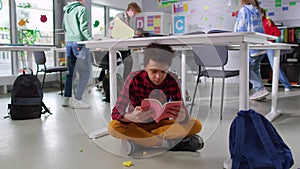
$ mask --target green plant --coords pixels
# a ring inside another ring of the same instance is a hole
[[[20,29],[18,34],[18,36],[19,34],[18,41],[20,44],[24,44],[33,45],[39,38],[40,37],[39,34],[36,33],[40,31],[36,30],[26,29]]]

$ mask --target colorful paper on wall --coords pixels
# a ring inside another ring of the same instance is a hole
[[[159,15],[155,15],[151,16],[147,16],[147,26],[146,30],[150,31],[151,34],[161,34],[161,28],[160,30],[161,22],[161,16]]]
[[[260,6],[268,9],[267,15],[270,16],[271,19],[276,22],[276,21],[287,20],[295,20],[300,19],[300,16],[298,11],[300,10],[300,4],[298,1],[294,0],[267,0],[269,1],[264,0],[260,0]]]
[[[174,3],[172,8],[173,20],[176,23],[173,23],[173,33],[175,34],[180,33],[184,33],[202,30],[203,31],[207,31],[213,29],[218,29],[233,30],[234,24],[236,20],[236,17],[232,17],[232,12],[236,11],[240,5],[239,0],[231,0],[230,3],[226,0],[198,0],[196,1],[186,1],[182,2]]]

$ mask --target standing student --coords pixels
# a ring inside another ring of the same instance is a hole
[[[91,34],[88,27],[89,25],[89,14],[87,10],[84,6],[84,0],[71,0],[67,4],[63,9],[65,13],[64,14],[62,26],[65,32],[66,49],[68,73],[67,72],[64,91],[64,95],[63,106],[68,106],[72,108],[79,109],[86,109],[91,107],[82,101],[82,97],[90,77],[91,67],[91,61],[90,50],[82,44],[77,44],[77,42],[82,41],[91,40],[92,38]],[[77,72],[79,77],[75,97],[76,98],[70,99],[72,96],[72,89],[73,81]]]
[[[139,5],[137,3],[133,2],[132,2],[127,5],[127,10],[123,12],[117,14],[114,19],[110,24],[109,31],[111,33],[114,26],[114,21],[117,17],[118,18],[122,21],[129,26],[133,28],[132,22],[131,20],[136,14],[141,13],[141,9]],[[125,80],[132,69],[133,65],[133,61],[131,55],[130,50],[125,50],[121,51],[120,51],[122,59],[122,62],[124,65],[123,79]],[[99,75],[98,79],[100,82],[103,81],[104,76],[105,74],[105,70],[102,70]],[[102,61],[108,63],[108,59],[109,57],[108,52]]]
[[[238,14],[234,29],[235,32],[255,32],[264,33],[264,31],[261,14],[260,13],[258,9],[259,7],[257,0],[240,0],[242,6],[239,11]],[[264,87],[260,73],[260,63],[264,56],[265,51],[257,50],[249,50],[250,57],[249,58],[249,77],[250,83],[252,83],[255,93],[249,97],[252,100],[260,100],[266,97],[269,93]]]
[[[190,118],[186,108],[183,102],[181,107],[174,107],[168,110],[169,117],[156,123],[152,117],[153,109],[145,109],[141,107],[142,100],[148,98],[157,99],[163,104],[171,100],[174,101],[182,101],[182,98],[180,90],[180,84],[176,75],[168,71],[172,63],[172,59],[174,56],[174,52],[168,45],[154,44],[149,44],[144,51],[144,70],[133,72],[130,73],[123,86],[122,90],[112,111],[112,120],[109,124],[108,131],[115,138],[122,139],[123,143],[130,141],[145,147],[151,147],[168,148],[172,150],[185,151],[195,151],[202,148],[203,144],[202,139],[196,134],[201,131],[202,126],[199,120],[194,118]],[[174,141],[184,139],[175,146]]]
[[[264,9],[260,7],[259,10],[260,11],[262,15],[262,19],[264,28],[265,34],[276,36],[278,36],[277,37],[281,35],[281,32],[277,27],[272,20],[266,17],[266,13]],[[284,87],[284,91],[288,92],[289,91],[291,90],[291,85],[286,76],[282,67],[280,67],[279,72],[279,79],[281,83],[282,83]],[[273,62],[274,54],[274,50],[270,49],[271,50],[267,50],[267,56],[270,64],[273,70]]]

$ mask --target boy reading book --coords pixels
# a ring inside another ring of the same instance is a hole
[[[174,101],[166,102],[166,103],[162,105],[160,101],[155,99],[144,99],[143,101],[142,99],[141,107],[142,109],[146,109],[153,108],[154,112],[153,111],[152,118],[157,122],[158,122],[163,119],[171,118],[170,114],[168,112],[175,108],[180,109],[182,104],[182,101]]]
[[[167,71],[172,63],[172,59],[174,56],[174,52],[169,45],[155,44],[149,44],[144,50],[144,70],[133,72],[131,72],[125,81],[122,90],[112,111],[112,120],[108,126],[108,131],[111,136],[121,139],[124,146],[129,145],[128,142],[145,147],[157,147],[179,151],[195,151],[203,147],[203,140],[196,134],[200,132],[202,126],[199,120],[194,118],[189,117],[189,114],[183,103],[180,88],[180,84],[176,75]],[[154,108],[148,105],[148,107],[143,107],[142,101],[147,98],[156,99],[162,104],[166,103],[171,97],[173,101],[177,101],[181,102],[175,106],[168,106],[167,110],[162,118],[153,117],[154,112],[156,112]]]

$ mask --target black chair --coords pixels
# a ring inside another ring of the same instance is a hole
[[[62,76],[62,72],[65,72],[69,69],[65,66],[47,67],[46,66],[46,56],[44,51],[35,51],[33,52],[36,65],[37,65],[36,75],[37,77],[39,72],[44,72],[42,84],[42,88],[44,87],[44,83],[45,79],[47,73],[51,73],[58,72],[60,73],[60,87],[61,93],[59,94],[63,95],[63,87]]]
[[[91,57],[93,66],[97,67],[101,69],[100,76],[99,74],[98,80],[99,82],[103,81],[104,75],[105,75],[105,71],[109,69],[109,55],[107,51],[102,51],[98,50],[96,51],[92,51],[91,53]],[[117,65],[120,65],[122,62],[122,56],[121,52],[117,51],[116,53],[117,57]]]
[[[195,88],[194,90],[190,111],[191,114],[192,112],[194,102],[198,84],[200,81],[200,76],[211,77],[212,79],[211,93],[210,100],[210,109],[212,106],[212,102],[214,83],[214,78],[222,78],[222,87],[221,100],[220,115],[220,119],[222,119],[223,109],[224,92],[224,88],[225,78],[227,78],[240,75],[239,74],[239,70],[225,70],[224,67],[227,63],[228,59],[228,47],[226,46],[220,46],[202,45],[192,46],[194,57],[195,62],[198,66],[199,70],[198,71],[198,75]]]

